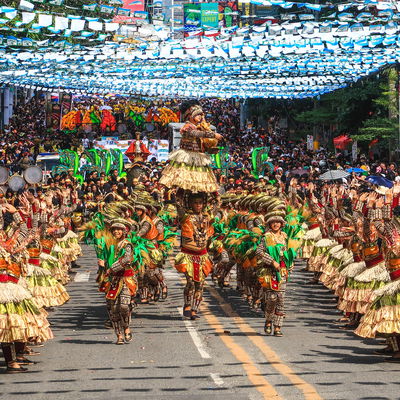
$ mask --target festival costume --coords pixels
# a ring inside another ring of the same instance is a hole
[[[205,279],[212,270],[213,267],[209,256],[207,247],[209,238],[213,235],[213,229],[210,218],[206,213],[194,214],[196,213],[190,213],[185,215],[181,224],[182,234],[182,243],[181,248],[175,259],[175,267],[177,271],[184,274],[186,278],[186,286],[184,292],[184,308],[189,308],[197,314],[202,298],[204,283]]]
[[[218,142],[215,138],[215,134],[205,121],[198,125],[191,122],[195,116],[203,114],[201,107],[196,104],[187,110],[184,116],[185,124],[181,129],[182,136],[179,149],[170,154],[169,160],[169,164],[163,171],[160,181],[160,183],[168,188],[176,187],[193,193],[202,192],[210,193],[218,191],[218,185],[211,168],[211,160],[209,156],[206,152],[212,147],[216,147]]]
[[[308,228],[303,238],[302,253],[302,257],[306,259],[310,258],[313,252],[315,245],[315,243],[322,239],[322,233],[320,227],[319,218],[321,213],[322,205],[318,203],[311,202],[310,213],[309,219],[307,217]]]
[[[124,239],[118,243],[116,250],[116,259],[108,270],[108,278],[105,287],[107,306],[113,327],[117,336],[123,335],[130,325],[132,308],[132,299],[136,294],[137,289],[136,270],[133,261],[133,245],[128,240]]]
[[[209,247],[210,254],[214,265],[212,276],[213,280],[216,280],[221,288],[229,285],[229,277],[231,269],[235,265],[235,261],[231,257],[224,245],[224,241],[229,230],[228,226],[229,216],[229,212],[225,209],[220,209],[215,214],[215,221],[213,224],[214,230],[214,234],[211,240],[211,243]]]
[[[140,237],[150,242],[154,245],[155,249],[151,252],[152,260],[144,266],[144,271],[139,276],[139,282],[140,294],[142,302],[146,302],[150,299],[158,300],[162,289],[163,276],[158,264],[162,263],[163,259],[161,252],[157,251],[158,244],[158,240],[160,237],[160,232],[151,217],[147,213],[147,209],[143,204],[136,202],[135,205],[136,208],[141,208],[144,213],[140,221],[139,230],[137,234]]]
[[[366,313],[361,320],[355,332],[359,336],[371,338],[378,335],[393,336],[394,341],[392,341],[394,350],[399,351],[398,343],[399,345],[398,336],[400,333],[399,307],[400,301],[400,224],[397,216],[390,221],[378,224],[378,229],[384,238],[385,250],[385,263],[387,271],[390,277],[390,282],[374,291],[371,296],[372,302]]]
[[[286,248],[287,235],[283,232],[274,233],[269,230],[264,236],[257,248],[256,254],[258,259],[257,275],[265,294],[265,312],[266,326],[273,324],[276,330],[282,327],[285,314],[284,305],[284,300],[287,282],[290,272],[291,265],[287,265],[283,257],[284,252]],[[275,262],[279,264],[278,270],[274,266]]]
[[[23,276],[26,270],[26,261],[25,252],[22,251],[24,243],[28,240],[24,230],[17,232],[15,238],[12,242],[7,241],[9,253],[0,245],[0,341],[7,367],[7,372],[23,372],[27,369],[14,367],[19,358],[24,356],[27,341],[34,341],[43,342],[53,337],[49,324],[46,318],[46,313],[38,308],[31,294],[26,288],[26,284]]]

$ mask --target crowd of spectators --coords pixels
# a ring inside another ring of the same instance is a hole
[[[334,153],[321,146],[318,151],[309,151],[305,140],[291,141],[285,129],[280,128],[280,120],[278,115],[271,116],[266,126],[260,128],[254,124],[246,124],[241,127],[239,102],[230,100],[204,99],[200,102],[206,114],[206,118],[224,138],[222,145],[226,146],[230,155],[230,159],[227,167],[216,171],[217,178],[225,191],[250,190],[255,184],[276,180],[286,183],[293,177],[301,183],[316,179],[323,172],[329,169],[347,169],[351,167],[363,168],[368,174],[383,176],[392,181],[400,181],[399,169],[397,164],[372,161],[363,153],[352,163],[350,154]],[[45,100],[39,96],[32,99],[26,104],[22,102],[14,108],[14,114],[5,130],[0,135],[0,164],[8,166],[15,172],[27,165],[34,164],[37,156],[41,152],[50,152],[65,148],[79,149],[83,140],[89,148],[93,142],[82,132],[75,136],[58,130],[50,130],[46,127]],[[129,192],[129,186],[126,178],[117,179],[118,172],[114,171],[108,177],[103,173],[95,172],[88,174],[79,189],[80,197],[90,203],[102,200],[107,202],[119,197],[126,197]],[[140,180],[155,198],[160,198],[162,190],[157,182],[165,163],[159,163],[153,159],[147,162]],[[251,153],[254,147],[269,147],[268,166],[256,180],[252,170]],[[76,185],[72,174],[60,174],[49,179],[47,185]],[[163,104],[176,111],[179,109],[180,101],[170,100]],[[147,107],[162,106],[161,100],[147,102]],[[91,99],[85,99],[81,104],[86,107],[90,106]],[[115,106],[121,99],[110,99],[110,104]],[[104,103],[104,100],[94,99],[94,104]]]

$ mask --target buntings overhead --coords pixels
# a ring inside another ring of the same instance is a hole
[[[346,86],[365,76],[379,72],[383,67],[400,62],[399,4],[370,1],[359,3],[328,4],[294,3],[281,1],[249,0],[253,4],[270,4],[280,9],[283,13],[275,18],[281,22],[265,26],[252,26],[221,28],[215,34],[207,36],[207,29],[203,37],[189,36],[181,40],[170,39],[153,41],[137,38],[134,43],[108,42],[98,45],[87,40],[84,46],[76,42],[74,37],[65,41],[63,35],[54,33],[46,43],[37,43],[30,38],[2,37],[3,50],[0,54],[0,83],[52,91],[56,90],[93,94],[114,94],[166,97],[195,97],[250,98],[254,97],[293,98],[314,97]],[[5,22],[0,18],[0,29],[5,26],[11,29],[21,10],[1,7]],[[82,30],[89,29],[89,19],[69,15],[67,30],[71,30],[71,23],[78,20],[84,20]],[[132,119],[141,124],[146,123],[140,114],[130,110]],[[86,112],[83,116],[83,123],[94,122],[97,116]],[[155,116],[163,121],[174,117],[166,112]],[[289,18],[287,12],[291,9],[301,9],[301,13]],[[53,23],[53,15],[48,18],[40,17],[41,23]],[[319,13],[319,22],[313,20],[315,10]],[[33,41],[25,44],[23,48],[19,47],[24,39]]]

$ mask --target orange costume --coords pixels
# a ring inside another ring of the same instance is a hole
[[[212,270],[212,264],[208,254],[207,246],[209,238],[213,235],[214,229],[207,214],[189,214],[185,216],[181,227],[182,231],[182,242],[181,253],[178,254],[175,261],[175,267],[179,272],[184,273],[190,277],[196,282],[202,282]]]

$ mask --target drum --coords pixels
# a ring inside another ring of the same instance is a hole
[[[18,192],[19,190],[23,189],[26,183],[23,177],[19,175],[14,175],[9,178],[8,183],[9,188],[14,192]]]
[[[9,171],[6,167],[2,167],[1,165],[0,170],[0,185],[4,185],[7,181],[9,177]]]
[[[1,185],[0,188],[0,194],[5,195],[7,191],[8,187],[9,186]]]
[[[24,179],[30,184],[37,184],[41,182],[43,178],[43,173],[41,169],[37,166],[30,166],[24,170],[23,175]]]

